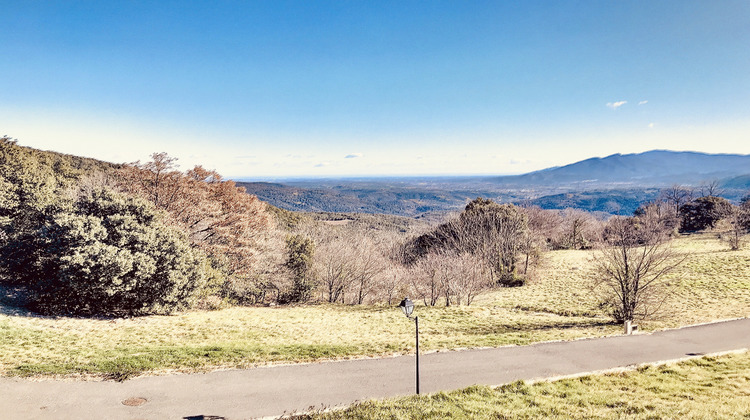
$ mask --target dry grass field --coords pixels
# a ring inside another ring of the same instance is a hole
[[[298,416],[302,419],[391,419],[395,420],[452,418],[459,419],[571,419],[733,419],[750,418],[750,352],[719,357],[706,357],[675,364],[643,367],[633,371],[530,384],[518,382],[497,388],[478,386],[451,392],[440,392],[435,394],[361,403],[340,411]]]
[[[264,364],[389,355],[413,351],[413,326],[397,308],[382,306],[320,305],[281,307],[237,307],[214,311],[194,311],[171,316],[154,316],[117,320],[41,317],[0,306],[0,375],[81,375],[98,377],[121,378],[143,373],[160,373],[178,371],[199,371]],[[421,348],[426,351],[474,347],[513,345],[616,334],[621,330],[599,308],[588,288],[591,251],[556,251],[545,254],[535,279],[525,287],[501,289],[480,296],[470,307],[419,307]],[[677,285],[668,305],[671,310],[659,318],[642,324],[641,329],[650,330],[750,315],[750,249],[731,252],[710,233],[677,239],[673,245],[678,251],[690,254],[673,278]]]
[[[722,242],[712,233],[684,236],[671,243],[678,254],[686,254],[688,258],[668,277],[674,287],[661,312],[654,319],[641,323],[641,329],[650,330],[676,327],[724,319],[750,316],[750,248],[746,247],[739,251],[730,251],[728,245]],[[531,282],[528,287],[513,289],[503,289],[484,295],[477,299],[478,305],[517,309],[527,313],[536,312],[568,316],[596,316],[601,314],[597,307],[596,297],[589,291],[588,282],[591,277],[591,261],[594,251],[556,251],[545,253],[536,279]]]

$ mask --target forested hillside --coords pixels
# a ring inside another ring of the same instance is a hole
[[[198,167],[185,172],[178,172],[167,154],[154,154],[152,162],[118,165],[22,147],[8,137],[0,139],[0,283],[10,290],[14,303],[47,314],[112,315],[136,315],[168,312],[219,299],[256,300],[265,293],[256,286],[270,278],[282,253],[271,216],[265,210],[265,204],[215,173]],[[273,280],[283,282],[287,277],[280,275]]]
[[[422,179],[395,181],[384,179],[363,181],[345,180],[325,180],[317,181],[323,188],[310,188],[311,181],[289,185],[274,183],[256,183],[242,182],[238,184],[268,203],[287,210],[305,212],[341,212],[378,213],[431,220],[438,220],[449,212],[458,211],[475,197],[487,197],[499,202],[538,206],[544,209],[559,210],[570,208],[611,215],[631,215],[640,206],[658,198],[668,187],[597,187],[593,185],[577,188],[568,188],[549,186],[508,186],[501,184],[489,184],[486,178],[449,182],[429,182]],[[696,196],[702,194],[701,190],[712,184],[715,194],[738,203],[750,189],[746,177],[737,177],[727,180],[708,181],[694,185],[680,184],[675,185],[693,190]]]
[[[457,188],[449,184],[439,184],[435,185],[416,182],[395,182],[391,180],[349,181],[320,180],[317,187],[312,187],[259,182],[239,182],[247,191],[278,207],[294,211],[317,212],[335,212],[340,213],[353,212],[374,214],[378,213],[412,217],[457,210],[477,196],[497,196],[497,192],[482,187],[469,189]]]

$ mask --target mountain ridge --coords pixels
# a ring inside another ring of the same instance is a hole
[[[658,198],[661,188],[676,184],[697,187],[703,183],[713,183],[722,189],[722,196],[735,201],[745,196],[750,188],[750,155],[730,154],[712,154],[689,151],[674,151],[659,149],[640,153],[624,154],[618,153],[603,157],[594,157],[562,166],[558,166],[519,175],[464,178],[456,177],[421,177],[390,179],[357,179],[291,180],[272,183],[242,182],[238,184],[265,201],[288,210],[381,213],[415,217],[458,210],[469,200],[480,196],[498,201],[537,206],[548,209],[563,209],[569,207],[612,214],[629,215],[642,203]]]
[[[506,184],[553,185],[590,182],[607,183],[626,183],[636,185],[661,186],[673,183],[695,183],[708,180],[729,178],[750,173],[750,155],[732,154],[725,153],[713,154],[691,151],[675,151],[659,149],[638,153],[624,154],[618,153],[603,157],[593,157],[566,165],[553,167],[518,175],[495,177],[496,181]]]

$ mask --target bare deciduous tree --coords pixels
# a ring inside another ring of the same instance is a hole
[[[468,204],[463,212],[437,227],[435,230],[416,239],[413,246],[416,259],[440,251],[460,253],[465,252],[478,257],[486,264],[496,282],[508,286],[523,285],[523,279],[518,276],[517,267],[519,257],[523,247],[524,235],[528,228],[525,214],[513,205],[501,205],[479,197]]]
[[[560,226],[560,234],[554,242],[555,248],[570,249],[588,249],[600,240],[602,226],[600,221],[598,220],[590,213],[579,209],[568,208],[562,211],[562,222]]]
[[[183,173],[176,169],[175,159],[164,153],[153,153],[151,162],[126,165],[120,170],[118,187],[125,192],[138,195],[151,201],[157,208],[165,211],[174,224],[187,231],[192,243],[205,251],[229,276],[248,277],[257,274],[254,270],[260,256],[265,254],[268,236],[273,227],[273,221],[264,204],[255,196],[246,194],[244,189],[237,187],[233,181],[225,180],[216,172],[198,166]]]
[[[722,238],[728,243],[733,251],[738,250],[742,247],[743,237],[747,233],[748,215],[747,210],[739,206],[732,206],[730,213],[727,219],[730,228],[722,234]]]
[[[376,291],[379,300],[384,302],[389,306],[395,303],[394,299],[400,299],[400,296],[404,296],[408,295],[408,269],[398,264],[391,262],[385,269],[380,277]]]
[[[539,247],[552,248],[552,242],[561,235],[561,230],[563,223],[563,219],[559,210],[546,210],[536,206],[523,207],[523,211],[527,217],[529,230],[538,242]]]
[[[671,285],[666,277],[686,258],[678,256],[664,240],[663,236],[654,234],[640,224],[638,218],[613,217],[607,225],[607,245],[597,253],[594,259],[595,274],[594,289],[601,294],[604,304],[608,305],[615,319],[621,321],[647,318],[652,316],[662,307]]]
[[[528,276],[530,267],[534,265],[538,259],[542,251],[551,247],[552,239],[559,236],[562,223],[562,219],[558,211],[554,210],[544,210],[537,206],[523,207],[523,211],[526,215],[528,223],[528,230],[524,233],[521,250],[524,255],[524,263],[523,274]]]
[[[410,269],[410,274],[411,284],[415,298],[421,298],[426,306],[435,306],[441,295],[440,283],[438,266],[441,261],[440,257],[431,252],[430,254],[418,260]]]
[[[660,195],[662,200],[670,204],[672,208],[675,219],[680,217],[680,211],[683,205],[693,199],[693,192],[691,188],[686,187],[676,184],[672,185],[672,186],[661,191]]]
[[[448,250],[434,250],[411,268],[412,282],[412,294],[418,298],[423,299],[425,305],[435,306],[442,297],[446,306],[466,304],[470,305],[477,295],[491,287],[493,283],[489,269],[482,259],[467,252],[459,252]]]
[[[352,260],[354,256],[348,243],[340,238],[331,238],[333,239],[318,243],[314,261],[316,272],[327,301],[332,303],[336,302],[343,301],[344,295],[353,280],[352,276],[353,268]]]
[[[463,253],[453,257],[449,263],[452,267],[452,289],[454,294],[455,302],[460,305],[464,301],[467,305],[471,305],[475,297],[492,286],[492,280],[489,271],[479,258],[467,253]]]
[[[723,193],[723,189],[720,188],[720,182],[717,180],[712,180],[710,181],[704,181],[700,183],[699,187],[701,196],[703,197],[714,196],[719,196]]]
[[[347,228],[346,226],[330,227],[318,230],[313,236],[317,243],[314,264],[325,298],[330,302],[338,302],[345,303],[348,293],[352,297],[349,301],[355,304],[362,304],[373,294],[382,274],[387,267],[388,263],[383,245],[371,234],[355,228]]]
[[[676,233],[679,227],[680,221],[671,209],[670,204],[663,200],[658,200],[646,203],[642,205],[635,211],[634,215],[644,221],[645,221],[651,225],[653,229],[657,229],[664,234],[669,235]]]
[[[373,239],[364,235],[358,235],[358,237],[350,238],[355,241],[354,246],[355,258],[353,266],[353,282],[355,289],[355,299],[357,304],[363,304],[368,296],[373,293],[377,284],[377,280],[381,274],[385,269],[387,263],[385,257]]]

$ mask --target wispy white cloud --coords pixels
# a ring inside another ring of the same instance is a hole
[[[638,105],[643,105],[648,103],[648,100],[641,100],[643,101],[639,101]]]
[[[618,101],[614,102],[610,102],[606,104],[606,106],[614,110],[616,110],[627,103],[627,101]]]
[[[358,158],[363,156],[363,154],[361,153],[353,153],[345,156],[346,159]]]
[[[648,126],[649,128],[653,128],[655,127],[655,123],[651,122],[653,123],[649,123]]]

